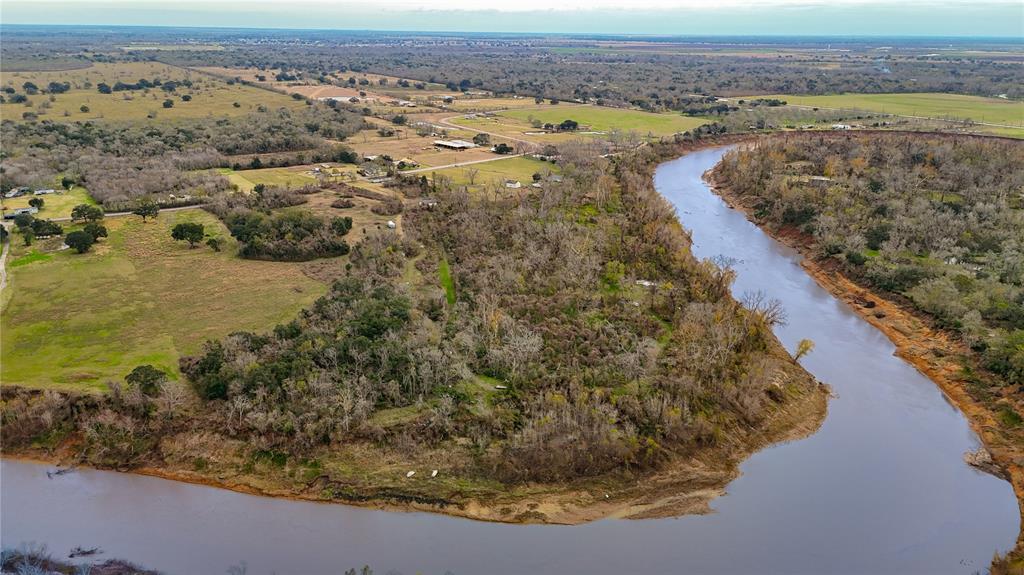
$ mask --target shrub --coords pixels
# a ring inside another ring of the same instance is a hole
[[[147,364],[135,367],[125,378],[127,384],[137,388],[146,396],[153,397],[159,394],[160,384],[167,381],[168,377],[166,373]]]
[[[74,249],[80,254],[84,253],[90,249],[95,242],[94,237],[88,232],[80,230],[69,233],[65,238],[65,243],[70,247]]]
[[[205,234],[203,224],[188,222],[183,222],[175,225],[172,229],[171,235],[174,240],[179,241],[187,241],[189,245],[190,249],[195,247],[203,238]]]
[[[102,237],[108,237],[108,232],[106,227],[100,224],[94,222],[90,222],[83,227],[83,231],[89,234],[93,237],[94,241],[98,241]]]

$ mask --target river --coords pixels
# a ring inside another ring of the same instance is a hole
[[[43,465],[4,460],[0,477],[0,536],[6,548],[27,542],[44,543],[57,554],[76,546],[100,546],[107,556],[124,558],[172,574],[224,574],[229,566],[247,563],[249,574],[339,574],[347,568],[370,564],[376,573],[532,574],[825,573],[971,573],[986,568],[994,552],[1012,548],[1020,526],[1016,501],[1010,484],[965,465],[961,455],[980,444],[963,417],[928,379],[895,355],[892,342],[817,285],[799,266],[800,255],[774,241],[710,191],[700,176],[718,161],[724,149],[694,152],[657,168],[656,188],[676,206],[683,224],[692,231],[697,257],[723,256],[736,261],[735,294],[760,290],[784,303],[789,322],[776,331],[789,350],[803,337],[816,341],[816,349],[802,361],[808,370],[835,390],[828,417],[819,432],[809,438],[763,450],[742,465],[743,475],[728,486],[728,494],[712,502],[713,515],[637,521],[605,520],[578,526],[509,525],[484,523],[427,513],[404,513],[260,497],[135,475],[84,470],[47,480]]]

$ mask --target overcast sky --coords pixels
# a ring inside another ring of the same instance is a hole
[[[453,31],[571,33],[671,34],[934,35],[1023,37],[1024,33],[1024,0],[563,0],[501,0],[489,3],[478,0],[366,0],[362,2],[322,0],[271,1],[267,0],[1,0],[0,22],[12,24],[111,24],[141,25]]]

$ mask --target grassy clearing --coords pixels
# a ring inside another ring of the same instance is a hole
[[[39,196],[45,201],[43,209],[35,216],[44,219],[66,218],[70,217],[72,209],[76,206],[82,204],[97,205],[84,188],[76,186],[73,190],[62,193]],[[3,199],[0,203],[4,212],[29,206],[29,201],[34,195],[8,199]],[[60,189],[58,185],[54,189]]]
[[[525,140],[540,144],[557,144],[563,142],[577,140],[594,136],[573,132],[564,132],[546,133],[540,132],[531,126],[528,121],[502,116],[467,118],[463,117],[453,119],[452,123],[462,126],[508,137]]]
[[[554,164],[527,157],[515,157],[461,167],[450,168],[426,173],[427,177],[436,176],[450,177],[453,185],[482,186],[502,183],[507,179],[519,181],[524,186],[528,185],[533,182],[532,176],[535,172],[544,175],[548,173],[559,173],[560,169]]]
[[[640,111],[597,106],[578,106],[548,105],[542,107],[504,111],[499,115],[529,123],[531,118],[544,123],[558,124],[565,120],[573,120],[581,124],[581,129],[585,126],[591,130],[604,132],[613,130],[630,131],[657,136],[662,136],[690,130],[706,123],[705,119],[688,117],[675,113],[652,113]]]
[[[445,165],[460,162],[490,158],[495,156],[485,147],[462,151],[456,151],[439,149],[432,143],[441,137],[425,136],[417,136],[414,131],[407,129],[402,137],[382,137],[372,130],[365,130],[347,141],[353,149],[363,155],[387,155],[394,159],[411,158],[424,167]],[[450,130],[446,136],[450,139],[460,139],[471,140],[475,132]],[[493,138],[494,142],[506,141],[500,138]]]
[[[33,250],[11,261],[9,265],[12,268],[30,264],[35,262],[51,260],[53,256],[50,254]]]
[[[517,108],[537,107],[533,98],[496,97],[495,98],[455,99],[452,104],[445,105],[447,109],[458,112],[473,112],[496,111]]]
[[[91,67],[79,70],[55,72],[0,72],[0,85],[13,87],[22,94],[24,82],[34,82],[41,90],[50,82],[68,82],[73,86],[68,92],[51,96],[42,93],[27,98],[32,105],[10,103],[0,104],[0,115],[5,119],[20,121],[26,112],[36,113],[40,119],[56,121],[84,121],[88,120],[133,121],[145,120],[166,121],[211,117],[237,116],[251,112],[261,105],[271,108],[288,107],[293,108],[305,105],[285,95],[240,84],[229,85],[224,81],[189,70],[151,62],[109,64],[98,63]],[[112,86],[117,82],[134,83],[143,78],[150,80],[173,81],[192,80],[192,88],[181,86],[172,94],[159,88],[114,92],[110,94],[100,94],[95,86],[103,81]],[[173,108],[163,108],[163,102],[168,99],[174,102]],[[191,101],[183,101],[181,95],[191,95]]]
[[[258,184],[263,184],[267,186],[279,186],[289,188],[297,188],[317,183],[317,179],[308,172],[309,168],[300,166],[287,168],[271,168],[235,171],[229,168],[222,168],[217,171],[224,175],[242,191],[249,192]]]
[[[446,258],[440,260],[438,272],[439,274],[439,280],[442,286],[445,291],[447,303],[451,306],[454,306],[456,301],[456,295],[454,281],[451,275],[449,263]]]
[[[299,264],[241,260],[234,255],[237,247],[221,224],[212,216],[198,209],[161,214],[156,220],[144,224],[136,217],[107,218],[110,237],[88,254],[78,255],[69,250],[55,251],[61,240],[57,239],[25,249],[15,233],[12,258],[25,263],[10,268],[9,298],[2,311],[2,364],[0,376],[4,382],[39,387],[101,389],[105,381],[122,378],[135,366],[147,362],[176,375],[179,356],[198,351],[205,340],[222,337],[236,330],[263,330],[291,317],[325,292],[325,285],[304,275]],[[197,221],[227,240],[223,252],[217,253],[204,246],[193,249],[170,239],[170,228],[182,221]]]
[[[891,114],[948,119],[968,119],[974,121],[1024,127],[1024,102],[967,95],[932,93],[908,93],[906,94],[850,94],[815,96],[802,96],[780,95],[766,97],[783,99],[794,105],[863,110]]]

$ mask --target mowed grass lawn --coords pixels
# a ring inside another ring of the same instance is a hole
[[[558,165],[522,156],[513,158],[504,159],[458,167],[442,169],[435,172],[422,172],[430,178],[433,174],[450,177],[453,185],[470,185],[470,179],[471,171],[475,170],[474,186],[482,186],[494,183],[501,183],[507,179],[517,180],[525,186],[533,183],[532,174],[537,173],[544,175],[548,173],[561,173]]]
[[[974,121],[1024,127],[1024,102],[994,98],[954,94],[932,93],[909,93],[905,94],[850,94],[815,96],[802,96],[778,95],[765,97],[786,100],[788,104],[829,108],[854,109],[900,115],[920,116],[944,119],[969,119]]]
[[[0,118],[21,121],[25,112],[36,113],[40,120],[65,121],[107,120],[112,121],[168,121],[197,118],[235,116],[251,112],[261,105],[272,109],[282,107],[296,108],[305,105],[285,95],[255,87],[229,83],[201,73],[153,62],[107,64],[103,62],[81,70],[53,72],[0,72],[0,85],[12,87],[20,94],[25,94],[23,85],[30,81],[43,90],[51,81],[71,83],[70,91],[52,96],[41,93],[27,96],[32,105],[8,103],[0,104]],[[142,90],[117,91],[110,94],[100,94],[96,86],[102,82],[112,86],[119,81],[131,84],[143,78],[152,81],[159,78],[162,82],[189,80],[193,83],[192,87],[179,86],[175,92],[166,92],[159,87]],[[168,99],[173,100],[173,108],[163,108],[163,102]],[[181,95],[191,95],[191,101],[183,101]]]
[[[143,224],[138,217],[107,218],[106,223],[111,235],[91,252],[81,255],[65,250],[37,256],[40,246],[22,248],[20,235],[14,233],[12,247],[18,246],[9,270],[10,276],[2,317],[0,377],[5,384],[101,390],[107,380],[120,380],[138,364],[153,364],[178,378],[178,358],[199,351],[204,341],[240,330],[263,330],[290,319],[326,291],[326,286],[304,275],[299,264],[243,260],[234,255],[238,247],[218,220],[199,209],[160,214],[159,219]],[[170,238],[170,230],[177,222],[200,221],[211,232],[228,240],[219,254],[204,246],[193,249]]]
[[[258,184],[263,184],[267,186],[277,186],[289,188],[299,188],[311,184],[317,184],[317,179],[308,173],[309,167],[299,168],[270,168],[236,171],[229,168],[222,168],[217,171],[224,175],[242,191],[249,192]]]
[[[44,207],[35,217],[46,219],[64,218],[69,217],[74,207],[81,204],[96,205],[94,201],[84,188],[77,186],[72,190],[61,193],[37,196],[44,200]],[[2,207],[5,212],[20,208],[29,207],[29,200],[35,196],[30,195],[7,199],[2,199]],[[60,189],[58,185],[54,185],[54,189]]]
[[[547,123],[558,124],[565,120],[575,120],[583,127],[587,127],[591,130],[604,132],[613,130],[630,131],[661,136],[687,131],[707,123],[706,119],[689,117],[676,113],[655,113],[590,105],[577,106],[546,105],[538,108],[517,109],[500,112],[499,115],[529,123],[531,118]]]

